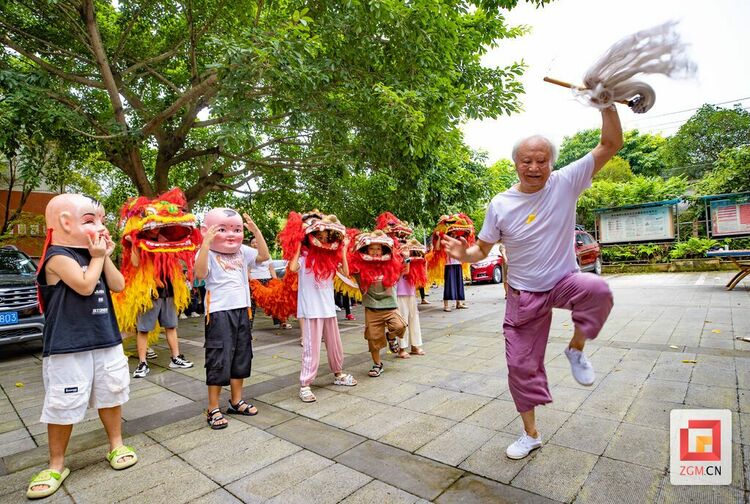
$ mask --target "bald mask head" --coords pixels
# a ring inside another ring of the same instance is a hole
[[[236,253],[241,247],[244,235],[244,223],[242,218],[239,213],[234,210],[227,208],[216,208],[209,211],[205,216],[201,226],[201,230],[204,235],[210,227],[217,226],[217,232],[211,244],[211,250],[219,253],[228,254]]]
[[[89,248],[89,239],[93,240],[99,236],[109,236],[105,223],[105,216],[104,209],[99,202],[89,197],[79,194],[64,194],[53,197],[47,205],[45,212],[46,227],[52,230],[51,244],[77,248]]]

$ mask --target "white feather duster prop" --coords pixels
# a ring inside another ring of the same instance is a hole
[[[670,77],[687,76],[694,74],[696,68],[686,55],[686,46],[681,40],[675,29],[677,22],[671,21],[646,30],[640,31],[622,39],[609,48],[586,73],[583,80],[584,86],[580,87],[546,77],[545,81],[571,88],[578,99],[586,104],[602,109],[617,103],[627,104],[635,113],[645,113],[655,104],[655,92],[651,86],[644,82],[632,78],[639,74],[662,74]]]

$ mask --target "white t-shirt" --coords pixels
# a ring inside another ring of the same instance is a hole
[[[305,263],[306,257],[299,257],[300,268],[298,275],[297,318],[325,318],[336,317],[333,282],[333,277],[320,281],[316,279],[312,270],[307,268]]]
[[[239,308],[251,307],[251,297],[248,279],[248,266],[256,266],[257,250],[243,244],[236,254],[222,254],[209,250],[208,273],[206,280],[206,309],[208,313]]]
[[[272,263],[271,258],[261,263],[255,265],[254,268],[251,264],[250,278],[260,280],[268,279],[272,278],[269,267]]]
[[[594,163],[594,156],[590,153],[561,169],[552,172],[543,189],[531,194],[524,193],[513,187],[493,198],[488,207],[483,226],[478,238],[484,242],[493,243],[502,240],[505,247],[508,264],[508,284],[516,289],[533,292],[543,292],[551,290],[558,281],[568,274],[579,270],[576,260],[574,244],[575,226],[575,214],[577,199],[584,190],[591,186]]]

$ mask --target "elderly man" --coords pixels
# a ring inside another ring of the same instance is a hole
[[[593,177],[623,144],[621,125],[616,109],[602,110],[601,142],[582,158],[557,171],[552,171],[557,151],[548,139],[538,136],[527,138],[517,143],[512,154],[520,182],[492,199],[487,210],[485,220],[476,245],[469,247],[465,241],[443,236],[442,242],[448,254],[463,262],[476,262],[487,256],[493,244],[501,240],[506,248],[509,268],[506,280],[508,291],[503,329],[505,337],[509,389],[523,421],[525,433],[507,448],[506,455],[514,459],[523,458],[542,444],[541,434],[537,432],[534,408],[552,401],[548,387],[544,364],[544,357],[552,316],[552,307],[571,310],[576,330],[565,353],[570,362],[574,378],[583,385],[591,385],[595,379],[593,367],[583,352],[585,341],[596,337],[607,318],[613,304],[612,294],[605,281],[594,275],[581,273],[577,265],[574,248],[574,234],[576,202],[581,193],[591,185]]]

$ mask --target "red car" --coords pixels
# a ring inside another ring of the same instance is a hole
[[[600,247],[597,241],[588,233],[580,229],[576,229],[575,234],[575,248],[576,258],[581,271],[587,272],[589,271],[601,276],[602,267]]]
[[[470,266],[472,284],[483,282],[491,282],[496,284],[502,282],[502,272],[503,258],[500,252],[500,244],[495,244],[488,255],[485,259],[476,263],[472,263]]]

